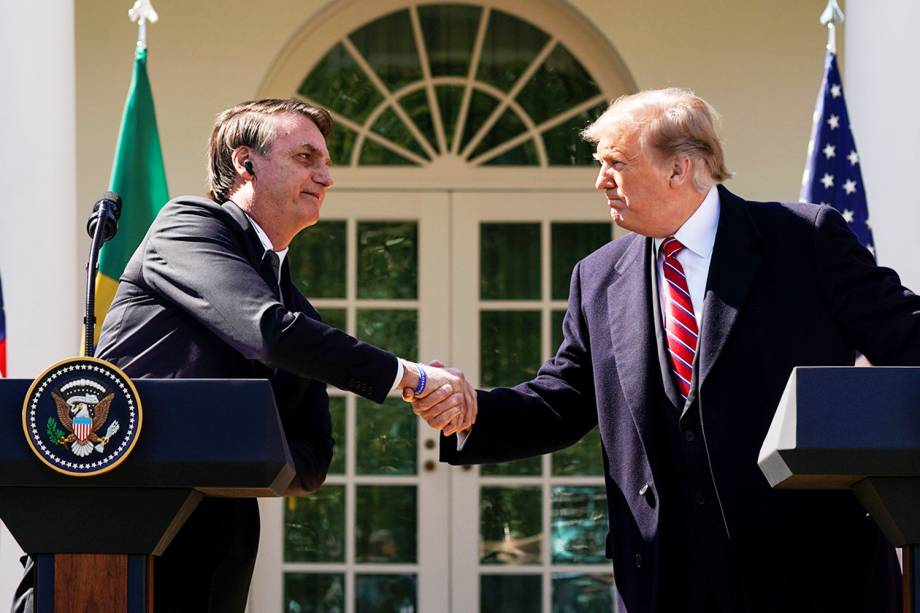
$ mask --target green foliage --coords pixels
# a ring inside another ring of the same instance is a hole
[[[66,435],[64,431],[60,429],[56,421],[53,417],[49,417],[46,429],[46,434],[53,444],[60,444]]]

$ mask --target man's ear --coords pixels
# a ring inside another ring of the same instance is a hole
[[[246,146],[241,146],[236,148],[235,148],[231,154],[231,159],[237,174],[241,177],[245,178],[247,177],[252,178],[246,167],[245,163],[252,160],[253,155],[253,150]]]
[[[672,187],[679,187],[692,180],[692,175],[694,168],[692,159],[686,155],[675,155],[671,162],[669,182]]]

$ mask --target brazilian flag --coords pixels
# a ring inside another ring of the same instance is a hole
[[[95,285],[96,290],[95,313],[96,321],[95,338],[97,342],[105,315],[114,297],[122,273],[156,215],[169,198],[152,94],[146,68],[147,49],[138,47],[135,54],[133,77],[127,97],[117,144],[109,189],[121,195],[123,205],[116,236],[103,246],[100,254],[99,269]]]

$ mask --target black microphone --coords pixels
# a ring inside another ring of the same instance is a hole
[[[90,237],[94,237],[98,225],[101,221],[102,225],[101,232],[101,241],[105,242],[113,238],[116,233],[118,220],[120,216],[122,201],[120,197],[117,193],[107,191],[102,194],[93,207],[92,213],[87,222],[87,231]]]

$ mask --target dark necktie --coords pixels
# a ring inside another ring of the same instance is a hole
[[[684,270],[676,256],[685,247],[676,239],[670,236],[662,244],[661,248],[664,254],[663,270],[665,281],[663,287],[665,302],[665,324],[671,371],[682,397],[686,400],[690,392],[694,361],[698,344],[698,327]]]

